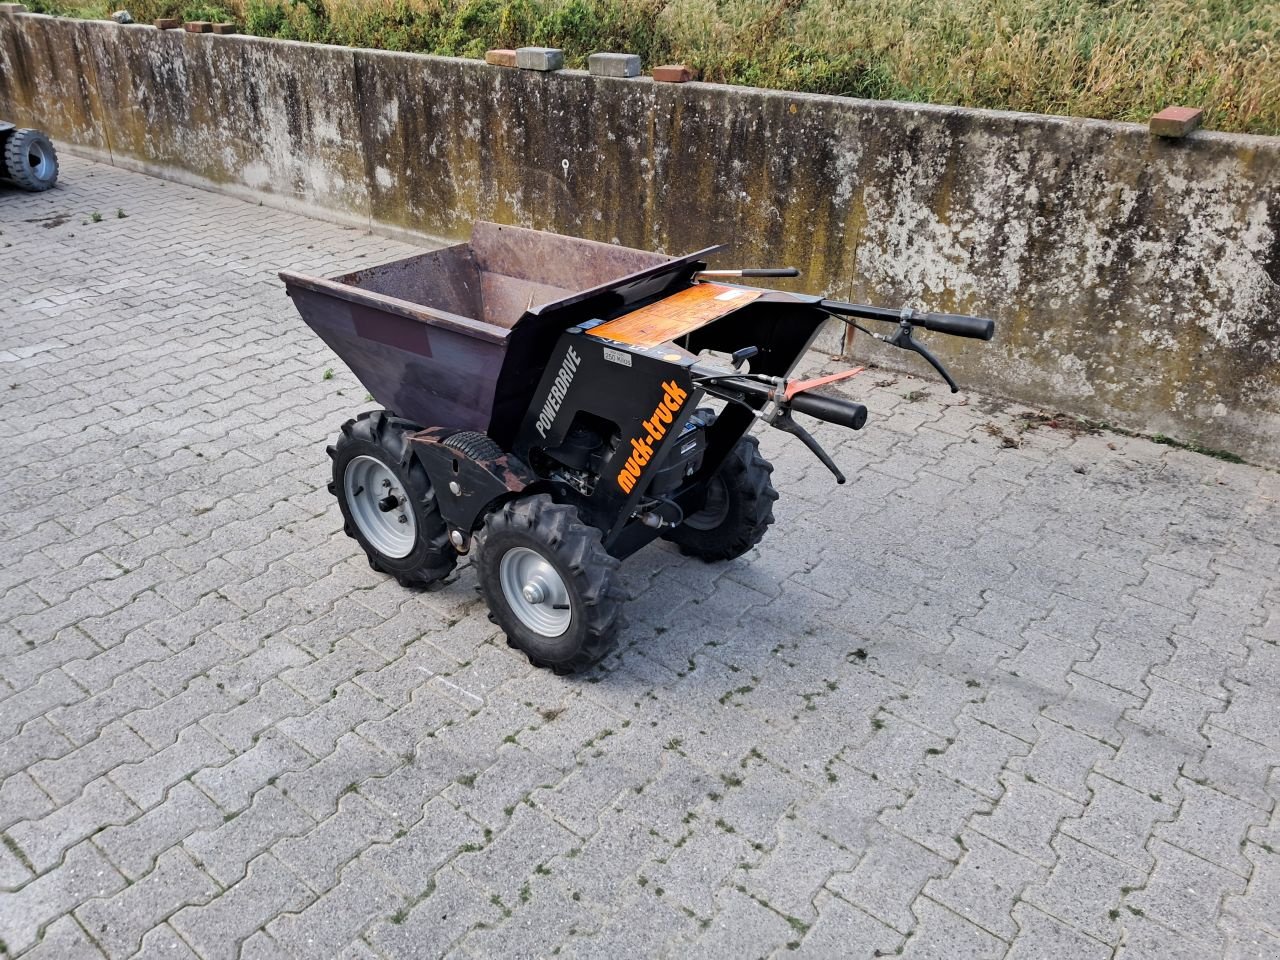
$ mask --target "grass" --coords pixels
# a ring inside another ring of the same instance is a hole
[[[544,45],[564,48],[568,66],[582,67],[591,52],[610,50],[638,53],[647,66],[681,61],[699,69],[705,80],[823,93],[1139,121],[1169,103],[1204,107],[1209,128],[1267,134],[1280,134],[1280,6],[1275,0],[878,0],[227,0],[215,4],[166,0],[133,0],[127,7],[140,22],[160,16],[237,21],[251,34],[325,43],[480,58],[487,48]],[[84,17],[107,17],[117,0],[29,0],[33,11]]]

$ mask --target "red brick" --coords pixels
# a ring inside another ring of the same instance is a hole
[[[655,81],[678,83],[688,82],[697,78],[697,71],[683,64],[657,66],[653,69],[652,76]]]
[[[509,49],[494,49],[486,52],[485,59],[486,63],[497,66],[516,68],[516,51]]]
[[[212,24],[207,21],[190,21],[185,23],[184,28],[187,32],[198,33],[207,33],[212,31]]]
[[[212,25],[212,32],[221,35],[229,35],[238,33],[238,29],[235,23],[216,23]]]
[[[154,21],[154,26],[159,29],[163,30],[172,29],[176,29],[182,26],[182,21],[176,18],[159,18]]]
[[[1149,122],[1149,130],[1152,135],[1167,137],[1184,137],[1202,124],[1203,110],[1199,108],[1180,107],[1174,106],[1165,108],[1151,118]]]

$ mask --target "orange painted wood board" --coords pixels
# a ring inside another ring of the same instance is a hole
[[[589,335],[621,343],[647,348],[677,339],[757,299],[763,291],[740,288],[711,283],[699,283],[675,294],[588,330]]]

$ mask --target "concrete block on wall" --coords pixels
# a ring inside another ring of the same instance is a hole
[[[637,77],[641,71],[641,60],[638,55],[623,53],[600,52],[591,54],[588,58],[589,72],[595,76],[623,78]]]
[[[535,47],[523,47],[516,50],[516,65],[521,69],[546,72],[560,70],[564,65],[564,56],[563,51],[557,48]]]

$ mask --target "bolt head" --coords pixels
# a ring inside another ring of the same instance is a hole
[[[541,604],[545,599],[545,592],[540,583],[532,582],[525,585],[521,590],[525,600],[531,604]]]
[[[456,548],[461,549],[465,544],[465,539],[462,533],[457,530],[452,530],[449,536],[451,542]]]
[[[456,496],[461,495],[461,489],[459,484],[455,481],[449,481],[449,489],[452,494]]]

